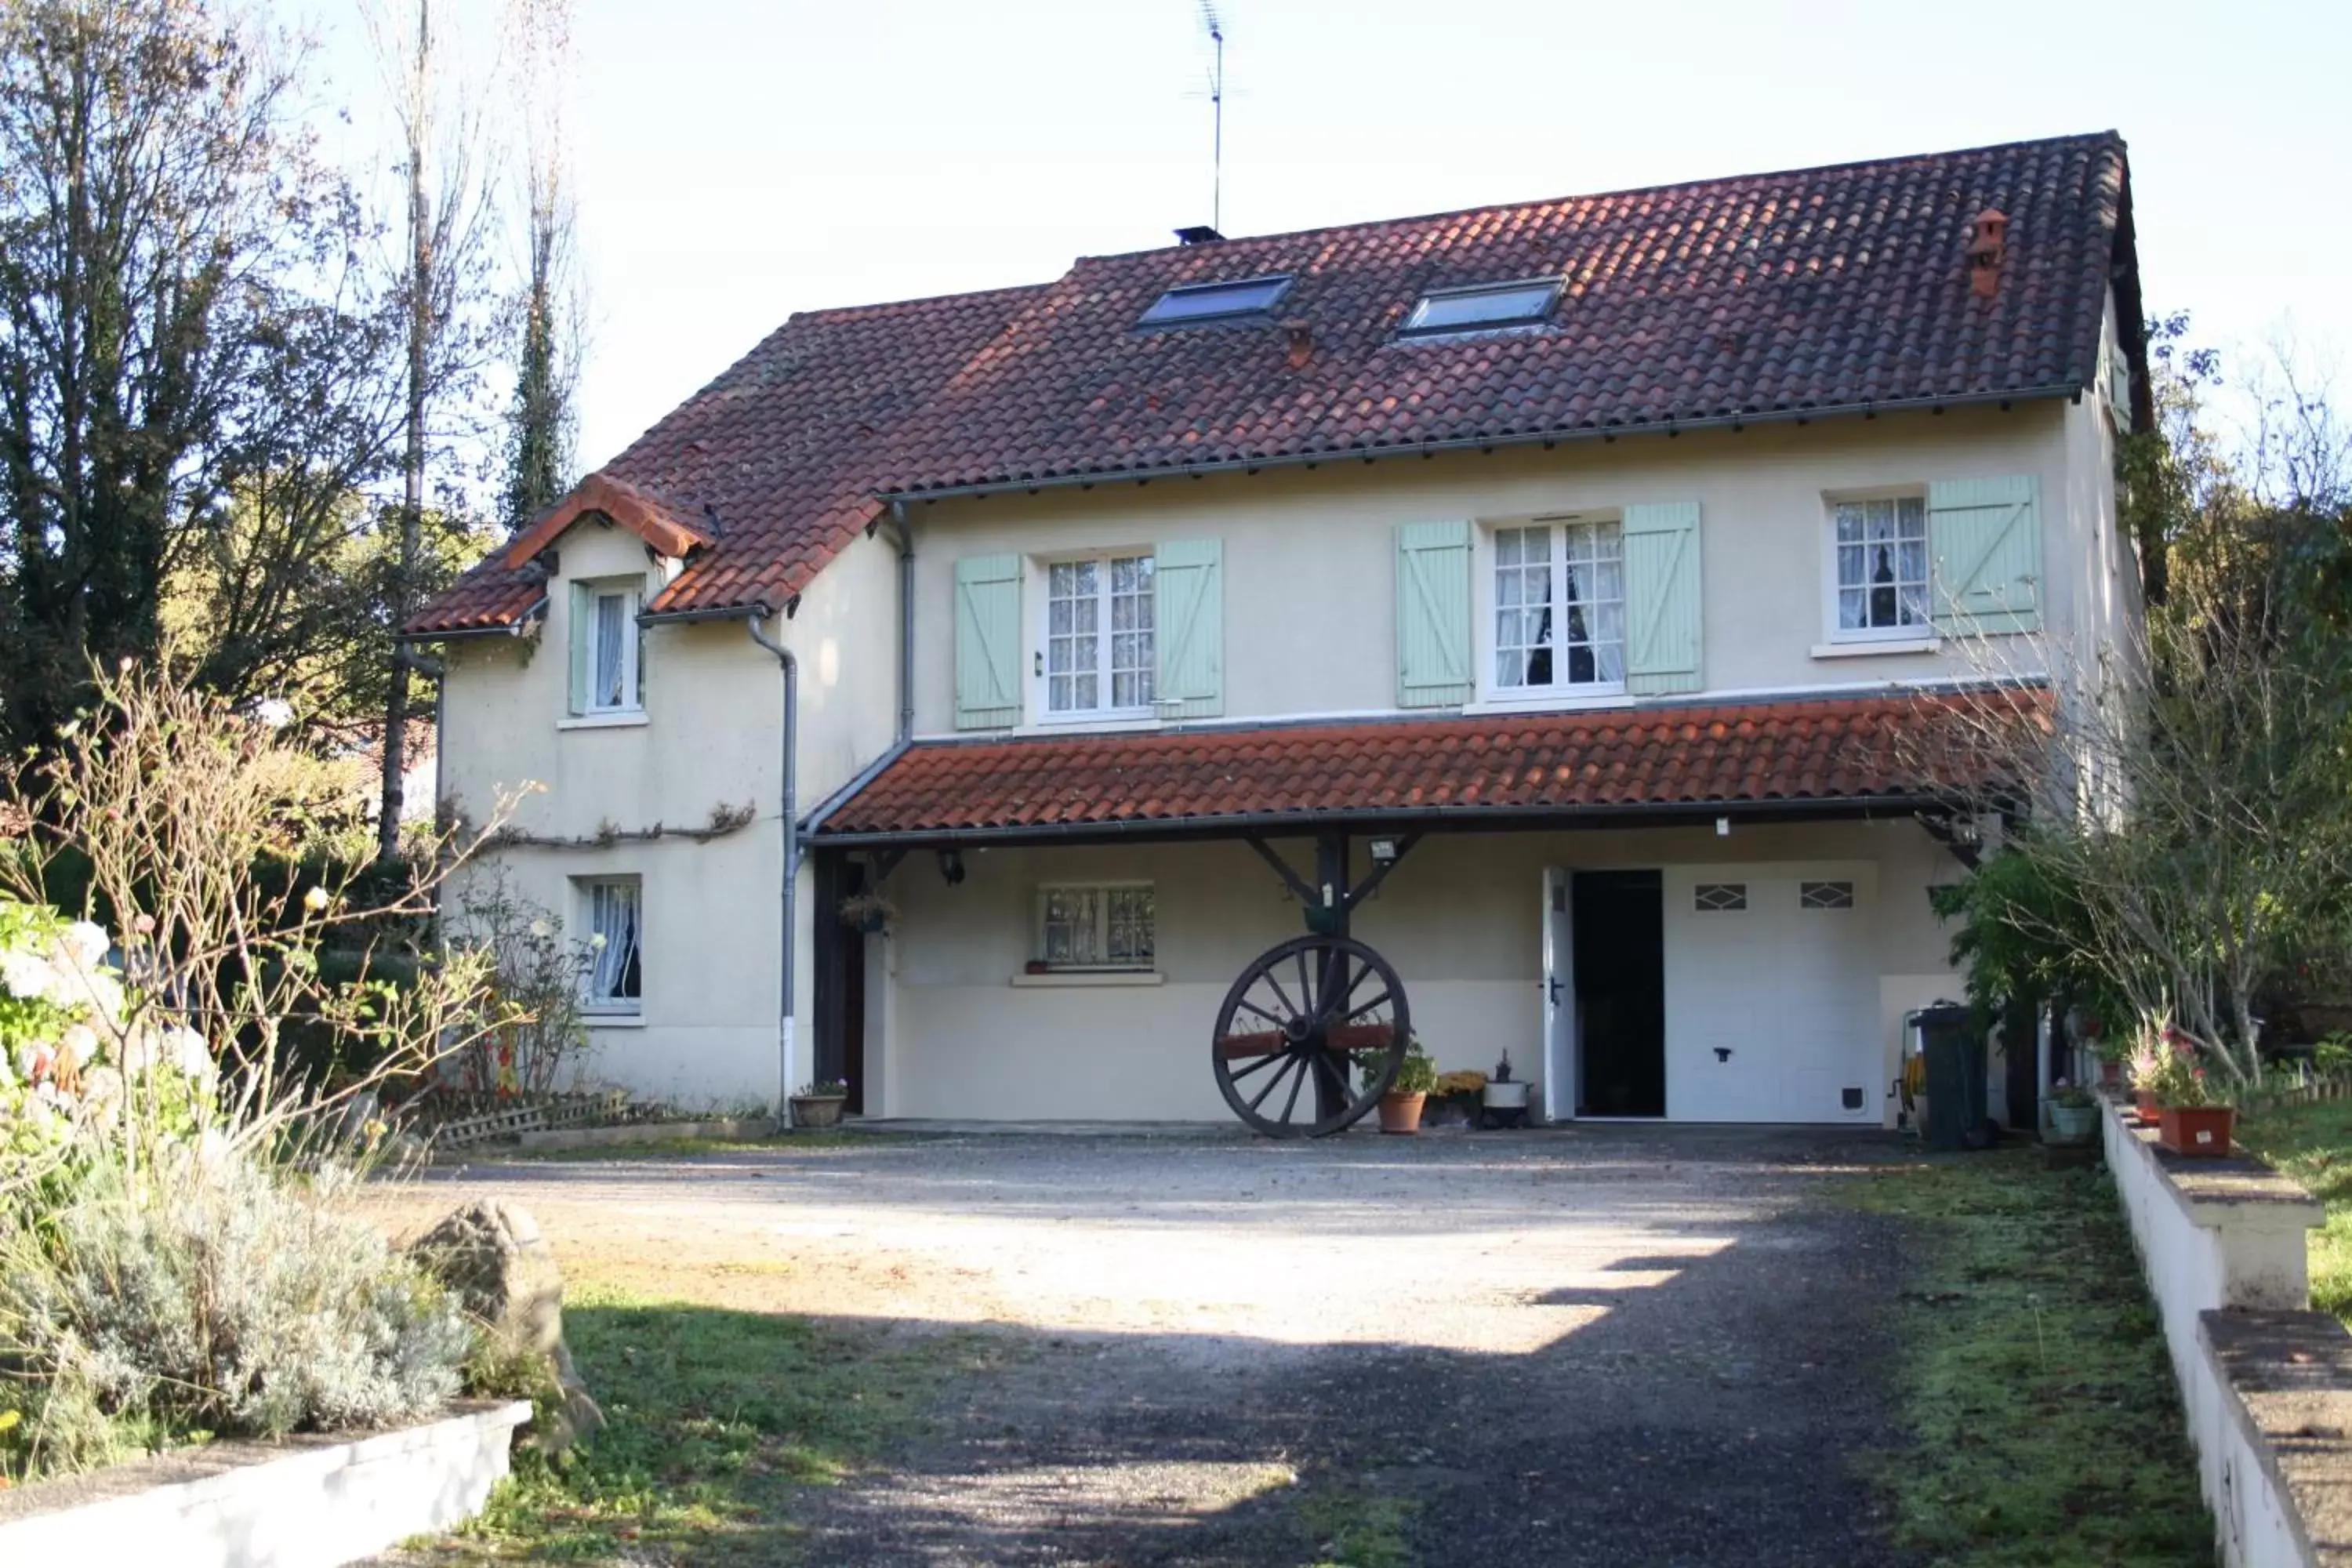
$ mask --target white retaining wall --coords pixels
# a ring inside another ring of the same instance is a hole
[[[2352,1546],[2336,1521],[2352,1467],[2352,1339],[2334,1319],[2308,1311],[2306,1235],[2325,1220],[2324,1207],[2299,1185],[2253,1161],[2185,1159],[2159,1151],[2153,1131],[2130,1125],[2116,1100],[2106,1100],[2101,1115],[2105,1158],[2133,1233],[2183,1399],[2205,1500],[2214,1514],[2221,1561],[2231,1568],[2352,1563]],[[2315,1405],[2334,1425],[2311,1419]]]
[[[220,1444],[135,1466],[37,1485],[0,1498],[0,1564],[170,1564],[174,1568],[332,1568],[376,1554],[415,1535],[443,1532],[475,1515],[508,1469],[512,1435],[533,1413],[528,1402],[502,1402],[415,1426],[350,1441],[296,1440],[286,1445]]]

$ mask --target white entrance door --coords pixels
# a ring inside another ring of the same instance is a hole
[[[1664,879],[1667,1027],[1667,1112],[1677,1121],[1874,1122],[1880,1118],[1882,1077],[1874,908],[1875,866],[1867,863],[1763,864],[1668,868]]]
[[[1555,1121],[1573,1119],[1579,1100],[1580,1071],[1576,1034],[1577,1011],[1572,931],[1572,873],[1560,868],[1548,868],[1544,873],[1539,984],[1543,986],[1542,1089],[1545,1117]]]

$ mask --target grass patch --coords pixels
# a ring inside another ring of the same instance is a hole
[[[2307,1252],[2312,1307],[2352,1322],[2352,1100],[2332,1100],[2279,1107],[2252,1118],[2242,1118],[2237,1130],[2237,1142],[2308,1189],[2326,1208],[2326,1226],[2311,1234]]]
[[[2212,1562],[2212,1525],[2200,1500],[2172,1373],[2113,1189],[2103,1171],[2046,1171],[2033,1149],[1906,1162],[1867,1173],[1847,1191],[1858,1207],[1906,1221],[1906,1247],[1916,1260],[1902,1318],[1904,1420],[1916,1444],[1889,1461],[1885,1479],[1896,1500],[1899,1542],[1955,1568],[2170,1568]]]
[[[1354,1486],[1311,1485],[1297,1504],[1297,1516],[1318,1543],[1313,1568],[1406,1568],[1412,1560],[1406,1531],[1416,1507],[1412,1501],[1391,1494]]]
[[[607,1416],[608,1428],[585,1448],[551,1460],[524,1453],[481,1517],[432,1550],[431,1561],[660,1561],[708,1565],[774,1563],[795,1551],[794,1495],[805,1487],[830,1484],[868,1465],[886,1445],[917,1429],[941,1380],[992,1365],[995,1352],[979,1335],[946,1334],[887,1342],[876,1331],[636,1297],[593,1287],[566,1301],[564,1329],[583,1373]]]

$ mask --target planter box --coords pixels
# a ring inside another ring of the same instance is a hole
[[[412,1536],[446,1531],[478,1512],[493,1487],[508,1471],[512,1433],[532,1417],[529,1402],[474,1403],[431,1423],[364,1437],[299,1436],[273,1444],[226,1442],[0,1494],[0,1563],[172,1564],[173,1568],[333,1568],[379,1553]]]
[[[796,1128],[815,1130],[837,1127],[841,1121],[846,1097],[835,1095],[823,1096],[796,1096],[790,1099],[792,1124]]]
[[[2228,1107],[2162,1108],[2158,1113],[2158,1139],[2161,1146],[2178,1154],[2202,1157],[2227,1157],[2231,1152],[2235,1109]]]

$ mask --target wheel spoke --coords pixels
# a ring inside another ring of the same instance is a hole
[[[1317,1052],[1314,1060],[1315,1067],[1333,1086],[1336,1091],[1336,1103],[1343,1109],[1353,1100],[1354,1095],[1349,1085],[1347,1073],[1339,1063],[1334,1061],[1328,1052]]]
[[[1308,1075],[1303,1068],[1292,1079],[1292,1086],[1280,1120],[1286,1127],[1290,1123],[1297,1100],[1300,1089],[1306,1082]]]
[[[1276,1051],[1258,1058],[1244,1067],[1232,1070],[1228,1076],[1231,1081],[1237,1082],[1276,1063],[1289,1059],[1287,1052]]]
[[[1274,991],[1290,1018],[1306,1016],[1305,1009],[1293,1004],[1272,968],[1268,967],[1262,977]],[[1277,1024],[1287,1020],[1276,1017]],[[1248,1005],[1245,998],[1243,1005]]]
[[[1384,988],[1379,995],[1345,1015],[1343,1022],[1352,1022],[1375,1008],[1391,1000],[1391,994]]]
[[[1290,1021],[1257,1005],[1245,997],[1237,1000],[1236,1006],[1249,1010],[1276,1026],[1279,1029]]]
[[[1249,1110],[1255,1113],[1260,1109],[1274,1089],[1278,1087],[1287,1074],[1287,1068],[1296,1064],[1297,1058],[1293,1055],[1287,1053],[1269,1059],[1285,1063],[1285,1070],[1274,1074],[1249,1102]]]

